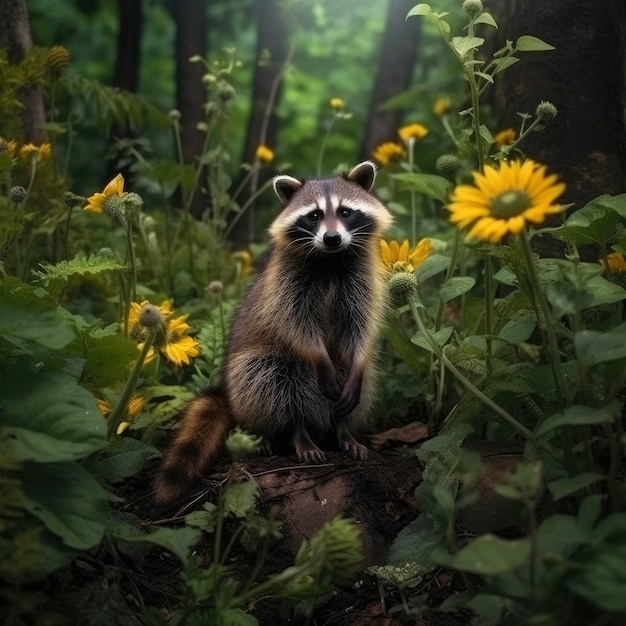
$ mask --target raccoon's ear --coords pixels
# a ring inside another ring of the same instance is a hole
[[[287,205],[291,200],[294,194],[302,187],[303,183],[295,178],[287,175],[278,175],[273,180],[273,186],[276,194],[283,205]]]
[[[346,179],[357,184],[363,188],[364,190],[369,192],[372,188],[376,177],[376,165],[370,160],[361,162],[357,165],[346,175]]]

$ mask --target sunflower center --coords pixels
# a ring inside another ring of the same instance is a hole
[[[493,217],[501,219],[508,219],[520,215],[531,206],[531,198],[529,194],[523,191],[515,190],[509,190],[498,195],[491,201],[490,208],[490,213]]]

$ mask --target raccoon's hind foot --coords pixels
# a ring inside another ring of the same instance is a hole
[[[369,453],[367,447],[359,443],[345,426],[338,426],[337,431],[338,442],[341,450],[347,452],[354,460],[367,460]]]
[[[319,463],[325,462],[326,458],[324,454],[313,442],[305,429],[300,429],[295,432],[292,440],[292,444],[295,450],[298,462]]]

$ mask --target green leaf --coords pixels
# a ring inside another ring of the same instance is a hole
[[[484,38],[464,36],[466,37],[452,37],[452,44],[453,47],[462,59],[465,59],[470,51],[475,51],[485,42]]]
[[[525,342],[531,335],[535,328],[536,322],[534,313],[526,311],[521,311],[505,324],[498,333],[499,338],[511,344],[515,344]]]
[[[574,343],[577,355],[579,359],[585,360],[593,364],[605,363],[626,358],[626,322],[608,332],[602,332],[589,330],[581,331],[575,334],[574,339]]]
[[[435,564],[431,559],[432,554],[436,547],[441,546],[445,536],[443,525],[428,512],[421,511],[419,516],[412,522],[398,533],[389,551],[387,559],[389,564],[402,565],[408,562],[417,563],[425,574],[434,568]]]
[[[562,412],[551,416],[541,421],[535,430],[535,434],[539,437],[556,428],[563,426],[572,426],[587,425],[613,422],[620,413],[620,404],[616,400],[600,408],[595,408],[582,405],[575,405],[567,408]]]
[[[428,4],[420,3],[414,7],[408,12],[407,17],[416,16],[421,16],[425,17],[434,25],[445,40],[448,41],[449,38],[450,28],[449,24],[442,19],[449,14],[447,12],[435,13]]]
[[[443,203],[447,202],[448,196],[451,186],[449,181],[444,177],[432,174],[414,173],[400,173],[389,175],[400,183],[400,188],[419,193],[438,200]]]
[[[106,423],[97,408],[95,399],[87,390],[77,384],[73,378],[61,372],[43,372],[36,374],[6,369],[4,376],[0,378],[0,394],[3,410],[0,416],[0,431],[4,435],[7,448],[15,458],[22,461],[53,462],[75,460],[106,447]]]
[[[446,256],[437,253],[433,253],[422,263],[415,269],[415,275],[419,283],[423,282],[448,268],[450,264],[450,259]]]
[[[518,57],[511,56],[510,56],[495,60],[495,68],[493,71],[494,76],[499,73],[505,70],[519,61]]]
[[[447,302],[469,291],[474,286],[476,281],[473,277],[465,276],[453,276],[441,287],[439,294],[442,301]]]
[[[187,561],[191,553],[191,549],[200,539],[202,534],[200,530],[188,527],[174,528],[159,527],[148,533],[142,533],[129,524],[117,523],[109,526],[109,531],[114,538],[129,542],[147,543],[159,546],[166,549],[174,554],[184,563]]]
[[[212,503],[208,502],[203,505],[203,511],[195,511],[185,516],[185,523],[189,526],[200,529],[205,532],[213,532],[217,521],[217,507]]]
[[[501,574],[521,566],[527,559],[530,553],[531,544],[528,538],[510,541],[505,540],[490,534],[485,534],[472,541],[455,554],[448,554],[442,549],[436,550],[433,555],[435,562],[464,571],[468,571],[481,575],[492,575]]]
[[[28,286],[16,280],[8,280],[0,283],[0,335],[5,335],[33,341],[45,347],[57,350],[66,346],[74,337],[74,333],[69,323],[57,309],[57,305],[46,299],[47,295],[43,290]]]
[[[547,51],[554,50],[555,47],[534,36],[528,35],[522,35],[517,40],[514,50],[523,52],[538,51]]]
[[[77,549],[87,549],[97,544],[103,536],[108,509],[107,495],[97,482],[76,462],[42,464],[36,463],[26,463],[21,467],[20,477],[26,500],[26,507],[28,511],[42,521],[50,531],[60,537],[67,546]]]
[[[548,483],[547,487],[552,494],[555,501],[561,499],[586,488],[592,484],[605,478],[602,474],[589,472],[585,472],[571,477],[562,478]]]
[[[474,20],[474,24],[484,24],[489,25],[497,29],[498,28],[497,24],[495,20],[489,12],[484,11]]]
[[[131,437],[124,437],[114,440],[106,451],[102,453],[94,467],[94,472],[105,479],[112,482],[134,475],[139,472],[147,461],[160,456],[159,450],[150,444]]]
[[[544,520],[537,531],[538,549],[539,554],[551,553],[568,556],[578,547],[588,542],[588,536],[579,526],[576,518],[566,515],[555,514],[548,517]]]
[[[241,518],[245,517],[248,513],[254,509],[259,492],[257,483],[251,479],[247,481],[239,483],[229,484],[223,493],[225,512],[231,512],[237,517]]]
[[[581,311],[585,308],[591,306],[593,299],[592,295],[586,290],[581,290],[577,289],[575,284],[567,280],[548,284],[546,292],[547,298],[552,307],[553,313],[557,319],[565,315],[575,315],[577,311]]]
[[[439,346],[443,346],[449,340],[453,333],[454,329],[451,325],[443,328],[438,331],[431,333],[431,335],[435,340]],[[416,345],[430,352],[434,352],[431,346],[429,341],[419,332],[410,340]]]

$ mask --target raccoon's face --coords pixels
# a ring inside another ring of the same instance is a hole
[[[272,224],[269,231],[272,238],[287,251],[305,254],[316,252],[330,254],[341,252],[351,248],[357,253],[370,240],[380,235],[391,223],[391,216],[382,203],[369,193],[375,179],[375,168],[371,162],[364,162],[355,167],[347,176],[329,179],[300,181],[289,176],[279,176],[274,181],[274,189],[285,206],[281,213]]]

